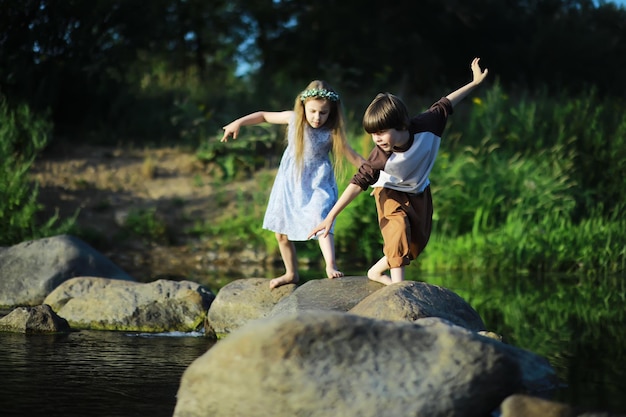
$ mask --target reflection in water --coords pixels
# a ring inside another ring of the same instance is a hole
[[[502,335],[507,343],[533,352],[548,359],[566,388],[559,390],[552,399],[583,408],[626,413],[626,386],[622,383],[626,377],[626,315],[626,281],[623,276],[585,277],[570,275],[531,276],[489,275],[477,273],[435,275],[429,275],[424,281],[451,289],[465,299],[482,317],[488,329]]]
[[[6,417],[103,416],[172,416],[175,404],[175,398],[181,375],[190,363],[205,352],[211,345],[208,340],[197,335],[180,335],[176,337],[136,335],[126,333],[81,331],[61,336],[40,335],[0,334],[0,380],[3,386],[0,392],[0,414]]]

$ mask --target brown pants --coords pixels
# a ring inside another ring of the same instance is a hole
[[[384,243],[383,252],[386,257],[390,268],[394,268],[409,264],[411,260],[416,259],[426,246],[431,233],[433,208],[430,187],[427,187],[422,194],[411,194],[387,188],[375,188],[374,192],[380,229],[382,234]]]

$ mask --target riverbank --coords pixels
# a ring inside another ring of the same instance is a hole
[[[258,248],[243,248],[235,260],[231,253],[220,252],[219,242],[188,232],[194,225],[233,209],[238,200],[251,198],[255,185],[254,178],[241,181],[225,183],[216,179],[215,167],[202,163],[193,151],[180,148],[147,148],[56,145],[44,151],[31,170],[31,177],[39,186],[39,202],[43,207],[42,218],[46,220],[57,213],[60,219],[66,219],[76,215],[77,235],[101,252],[130,275],[143,282],[148,282],[158,278],[191,279],[211,286],[226,271],[233,269],[235,277],[262,275],[278,261],[274,254],[259,253]],[[273,175],[270,171],[258,175]]]

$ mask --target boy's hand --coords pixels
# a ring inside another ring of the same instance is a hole
[[[333,221],[334,220],[327,217],[326,219],[325,219],[317,226],[311,231],[308,237],[308,239],[310,239],[317,235],[319,232],[324,231],[322,232],[321,237],[327,237],[332,226]]]
[[[471,69],[473,74],[473,82],[476,86],[477,85],[483,82],[483,81],[486,77],[488,73],[488,68],[483,71],[482,71],[479,65],[480,58],[478,58],[478,57],[473,59],[470,66]]]

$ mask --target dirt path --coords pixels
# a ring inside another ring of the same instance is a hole
[[[89,146],[75,146],[50,150],[34,164],[31,177],[39,183],[39,199],[45,208],[43,215],[48,219],[56,210],[62,218],[69,218],[79,209],[77,223],[84,232],[83,239],[100,251],[127,272],[141,281],[151,281],[157,278],[192,279],[203,283],[207,280],[231,279],[215,276],[215,269],[229,269],[227,257],[220,260],[209,244],[181,232],[198,220],[203,220],[218,210],[227,210],[223,203],[229,199],[215,197],[218,190],[223,197],[225,184],[214,185],[213,177],[193,153],[170,148],[138,150]],[[140,210],[151,211],[167,225],[167,242],[149,242],[137,236],[128,236],[123,227],[129,214]],[[252,270],[245,271],[245,275],[263,274],[264,255],[255,254],[257,263],[250,266]],[[250,191],[255,184],[251,181],[230,186],[233,192]],[[236,265],[240,271],[242,265]]]

